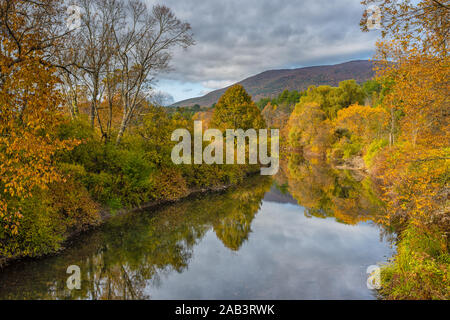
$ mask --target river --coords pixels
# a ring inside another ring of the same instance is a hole
[[[0,299],[377,299],[376,291],[368,289],[366,271],[369,266],[385,262],[393,255],[392,236],[375,222],[381,208],[366,179],[352,176],[352,173],[336,171],[322,164],[298,164],[293,161],[274,179],[259,177],[250,178],[242,185],[224,192],[199,196],[159,208],[136,212],[113,218],[100,228],[76,239],[61,254],[41,259],[21,262],[0,271]],[[81,290],[68,290],[66,282],[68,277],[67,268],[72,265],[80,266],[82,281]]]

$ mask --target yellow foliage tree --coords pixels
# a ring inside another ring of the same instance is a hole
[[[229,129],[262,129],[266,127],[266,125],[260,111],[242,85],[235,85],[227,90],[223,96],[219,100],[215,108],[212,121],[212,126],[223,131]]]
[[[289,143],[292,148],[302,148],[315,154],[323,154],[327,148],[331,146],[332,141],[333,129],[332,122],[327,118],[326,114],[317,103],[308,103],[304,104],[300,103],[296,107],[289,120],[288,126],[289,128]]]
[[[336,121],[335,121],[338,128],[344,128],[348,130],[366,143],[369,143],[375,139],[381,139],[386,131],[389,118],[389,115],[383,108],[379,107],[374,108],[356,104],[339,111]]]
[[[424,0],[416,2],[405,1],[397,2],[367,0],[364,4],[375,3],[380,6],[382,12],[384,41],[378,43],[378,52],[376,57],[378,66],[377,75],[384,83],[389,83],[383,99],[383,106],[391,110],[391,135],[397,132],[396,139],[390,139],[396,142],[385,155],[385,160],[380,168],[381,176],[385,182],[385,197],[388,202],[390,215],[399,215],[407,219],[412,218],[415,223],[428,224],[440,216],[443,228],[448,214],[445,191],[448,186],[450,129],[449,122],[450,99],[448,93],[450,89],[450,70],[448,52],[448,31],[450,27],[450,10],[449,1],[428,1]],[[363,17],[362,24],[364,30],[364,22],[367,17]]]

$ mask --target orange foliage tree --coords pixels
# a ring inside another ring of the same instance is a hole
[[[0,56],[0,237],[18,235],[21,217],[20,202],[24,199],[31,197],[35,188],[45,188],[51,183],[63,180],[53,164],[54,156],[59,151],[73,147],[76,142],[60,140],[55,135],[57,127],[63,122],[59,109],[61,100],[57,90],[58,80],[55,76],[55,69],[46,59],[50,49],[60,38],[51,34],[53,30],[53,18],[60,8],[59,1],[2,1],[0,5],[0,29],[1,35]]]
[[[380,169],[381,176],[385,182],[385,197],[388,202],[390,217],[394,214],[424,225],[439,218],[441,227],[449,228],[447,196],[448,188],[450,127],[448,122],[450,106],[449,94],[450,86],[449,82],[450,74],[448,51],[448,31],[450,27],[450,1],[444,0],[434,1],[424,0],[416,2],[407,1],[365,0],[363,4],[376,4],[381,8],[384,40],[378,44],[378,53],[376,57],[378,64],[377,77],[389,84],[382,104],[391,111],[391,133],[397,133],[392,147],[384,156],[386,160]],[[363,30],[367,30],[367,16],[363,16],[361,23]]]

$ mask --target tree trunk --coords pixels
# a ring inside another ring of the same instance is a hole
[[[392,147],[395,143],[395,111],[394,107],[391,107],[391,120],[390,137],[390,147]]]
[[[95,119],[97,108],[97,103],[98,89],[99,91],[98,84],[98,77],[96,76],[94,76],[94,85],[92,99],[91,104],[90,117],[91,127],[94,128],[95,124]]]
[[[128,120],[128,116],[125,112],[123,116],[123,117],[118,134],[116,141],[116,145],[118,145],[120,144],[127,126],[128,123],[127,118]]]

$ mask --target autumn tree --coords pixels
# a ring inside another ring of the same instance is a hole
[[[386,110],[380,107],[373,108],[369,106],[363,106],[356,104],[345,109],[339,110],[337,119],[335,121],[337,128],[346,129],[352,134],[356,135],[360,139],[366,144],[370,144],[373,140],[385,138],[385,136],[389,119],[389,115]]]
[[[117,49],[117,54],[121,76],[120,94],[122,99],[122,120],[116,141],[119,144],[131,120],[147,97],[151,88],[152,81],[155,75],[168,69],[172,49],[178,47],[186,48],[194,44],[190,25],[179,20],[167,6],[155,5],[151,10],[142,1],[130,1],[125,7],[126,17],[132,21],[131,27],[121,30],[113,29]]]
[[[306,151],[310,151],[316,154],[323,155],[332,143],[332,133],[333,127],[331,121],[327,118],[326,114],[317,103],[299,103],[296,107],[289,120],[289,142],[291,147],[296,148],[300,148]]]
[[[74,37],[78,43],[73,47],[76,51],[75,63],[81,73],[79,73],[84,84],[89,89],[90,97],[89,119],[92,127],[97,119],[99,128],[103,136],[106,134],[104,124],[100,121],[98,109],[106,88],[105,84],[109,84],[109,82],[104,82],[104,78],[111,78],[107,73],[109,67],[112,61],[115,49],[112,28],[122,22],[122,5],[121,1],[115,0],[108,1],[100,0],[80,0],[74,4],[79,6],[82,12],[80,28],[74,32]]]
[[[423,227],[435,223],[443,228],[448,228],[446,203],[447,199],[445,190],[448,186],[449,158],[448,149],[449,133],[449,84],[450,72],[448,52],[448,39],[450,11],[450,1],[439,0],[405,1],[367,0],[362,3],[366,5],[375,4],[380,7],[382,16],[382,32],[383,38],[378,44],[377,56],[377,77],[384,87],[383,107],[391,112],[391,147],[384,156],[385,160],[380,166],[380,176],[385,183],[385,199],[389,206],[389,217],[400,217],[405,221],[409,220]],[[362,30],[367,31],[367,14],[361,21]]]
[[[59,151],[71,148],[75,144],[71,141],[61,140],[54,135],[62,120],[60,112],[61,98],[57,90],[60,81],[55,75],[56,69],[49,60],[54,48],[64,35],[58,33],[58,21],[54,17],[61,12],[60,1],[39,1],[13,0],[15,1],[0,1],[0,29],[2,41],[0,48],[0,227],[0,242],[6,237],[17,235],[22,217],[20,204],[23,199],[30,198],[36,189],[47,188],[50,183],[63,180],[54,164],[54,155]]]
[[[400,120],[398,125],[402,126],[403,137],[409,136],[408,140],[415,146],[420,139],[426,145],[448,141],[448,108],[449,104],[448,93],[449,88],[448,79],[449,72],[448,55],[448,33],[450,29],[450,6],[449,1],[439,0],[424,0],[416,2],[403,1],[367,0],[362,2],[365,6],[373,4],[380,7],[382,16],[382,31],[383,39],[378,45],[378,52],[376,58],[378,62],[378,77],[392,84],[386,97],[384,105],[390,108],[392,116],[391,127],[397,124],[395,120]],[[367,31],[367,13],[361,21],[362,31]],[[404,117],[400,119],[393,113],[399,109]]]
[[[298,148],[302,148],[306,151],[312,152],[316,154],[324,155],[334,142],[335,139],[334,134],[335,125],[334,121],[338,115],[338,112],[348,107],[353,104],[362,104],[366,98],[363,89],[357,84],[355,80],[347,80],[340,83],[338,87],[324,86],[315,87],[311,86],[301,98],[290,117],[288,124],[289,140],[291,147]]]
[[[204,131],[210,128],[211,127],[211,123],[214,113],[214,109],[209,109],[209,110],[198,112],[193,115],[195,116],[192,116],[192,120],[197,121],[202,121]]]
[[[366,6],[375,5],[380,8],[382,31],[382,36],[384,40],[393,40],[397,42],[401,45],[402,51],[406,52],[412,49],[416,49],[423,53],[428,53],[443,57],[447,55],[448,37],[450,22],[448,18],[450,9],[450,4],[448,0],[423,0],[417,1],[403,0],[399,1],[379,0],[363,0],[361,3]],[[368,11],[365,11],[360,23],[362,30],[366,32],[370,31],[368,21],[371,17]]]
[[[262,112],[261,112],[268,126],[269,127],[273,128],[284,129],[289,119],[290,114],[286,109],[281,106],[272,105],[271,101],[265,107]]]
[[[76,0],[73,4],[79,6],[82,12],[81,26],[71,33],[71,44],[76,43],[62,59],[71,66],[64,75],[67,92],[73,95],[77,92],[74,88],[80,83],[89,90],[90,104],[88,112],[92,127],[96,125],[105,141],[110,141],[113,131],[116,135],[115,140],[119,144],[125,132],[137,117],[143,113],[147,102],[152,96],[152,85],[156,75],[168,69],[172,50],[177,47],[187,48],[194,43],[190,25],[179,20],[170,9],[165,6],[157,5],[150,7],[141,0],[126,1],[122,0]],[[116,128],[112,128],[117,116],[115,108],[118,101],[120,105],[120,121]],[[69,110],[78,109],[69,105]],[[77,100],[72,99],[73,106]]]
[[[228,129],[241,129],[245,130],[252,129],[260,129],[265,128],[266,125],[259,109],[252,100],[242,85],[235,85],[227,90],[223,96],[219,100],[215,108],[212,121],[212,127],[223,130],[224,131]]]
[[[334,119],[337,115],[338,111],[351,105],[356,103],[363,104],[365,99],[365,95],[361,87],[357,84],[355,80],[347,80],[340,83],[338,87],[324,86],[310,86],[305,95],[300,98],[300,103],[318,103],[326,114],[328,119]]]
[[[375,107],[376,106],[380,103],[382,87],[381,83],[373,79],[372,79],[365,82],[362,87],[366,97],[367,104]]]
[[[175,129],[188,127],[188,121],[176,115],[171,117],[168,114],[165,107],[150,105],[147,109],[146,113],[142,120],[142,123],[136,129],[137,134],[144,139],[145,144],[145,148],[155,163],[161,165],[173,162],[170,159],[171,150],[175,144],[171,142],[171,136]]]
[[[351,105],[356,103],[363,104],[365,99],[365,94],[362,87],[354,80],[347,80],[340,82],[338,87],[337,94],[337,103],[341,108],[345,108]]]

